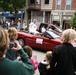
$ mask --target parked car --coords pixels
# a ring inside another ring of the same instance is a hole
[[[60,34],[61,34],[63,30],[58,26],[57,26],[53,24],[45,23],[41,23],[38,28],[39,32],[41,32],[41,28],[44,26],[47,30],[51,29],[59,33]]]
[[[44,32],[46,33],[40,34],[42,33],[35,35],[23,32],[20,32],[19,30],[18,35],[18,40],[19,42],[22,46],[27,45],[31,46],[33,48],[39,49],[47,51],[47,50],[51,50],[57,45],[61,44],[62,42],[59,35],[56,34],[51,31],[47,30],[49,31]]]

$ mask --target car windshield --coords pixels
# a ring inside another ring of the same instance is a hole
[[[54,33],[55,32],[47,31],[50,35],[51,36],[55,39],[60,39],[60,36]]]
[[[57,29],[62,32],[63,30],[58,26],[57,25]]]

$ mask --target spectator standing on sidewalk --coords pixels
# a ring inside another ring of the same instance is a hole
[[[38,64],[38,68],[40,75],[49,75],[50,69],[51,68],[50,65],[50,60],[52,56],[52,51],[47,51],[45,57],[45,59],[41,62]]]
[[[32,64],[34,68],[34,70],[36,70],[38,66],[38,60],[32,56],[32,53],[33,49],[29,46],[24,46],[23,48],[25,53],[27,53]],[[22,59],[20,58],[19,58],[20,60]]]
[[[8,30],[8,32],[10,40],[10,45],[8,51],[6,53],[6,58],[11,59],[9,60],[13,60],[17,59],[18,54],[19,53],[11,49],[14,45],[15,47],[15,42],[19,42],[16,40],[18,35],[17,30],[15,27],[10,27]]]
[[[25,53],[21,46],[18,42],[15,42],[15,47],[11,48],[16,51],[20,54],[20,55],[22,59],[21,61],[17,61],[17,60],[12,61],[4,57],[4,56],[6,53],[9,47],[9,41],[10,43],[8,34],[1,26],[0,28],[0,75],[33,75],[34,71],[33,67],[31,63],[27,54],[28,53]]]
[[[76,31],[72,29],[67,29],[63,31],[62,35],[61,39],[62,38],[63,43],[59,45],[56,46],[53,50],[52,58],[51,61],[51,65],[50,63],[51,67],[51,72],[50,70],[51,74],[48,75],[75,75],[76,73],[76,44],[75,46],[74,41],[76,43],[75,41],[76,37]]]
[[[23,26],[21,27],[26,28],[27,27],[26,22],[23,22]]]
[[[22,26],[20,19],[17,24],[17,30],[20,30]]]

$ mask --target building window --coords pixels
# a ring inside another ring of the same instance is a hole
[[[35,3],[35,0],[30,0],[30,3],[33,4]]]
[[[40,0],[36,0],[36,3],[39,4],[40,4]]]
[[[45,4],[49,4],[49,0],[45,0]]]
[[[35,11],[34,13],[33,11],[33,16],[43,16],[43,12],[41,11],[42,12]]]
[[[60,10],[61,0],[57,0],[57,3],[56,10]]]
[[[71,2],[71,0],[66,0],[66,10],[70,10]]]

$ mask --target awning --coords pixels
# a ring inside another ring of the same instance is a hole
[[[24,18],[24,13],[19,13],[17,14],[18,18]]]
[[[6,13],[8,12],[4,12],[1,14],[5,17],[10,18],[15,18],[14,14]]]
[[[2,15],[7,18],[15,18],[15,14],[10,14],[10,12],[3,12]],[[24,12],[20,12],[22,13],[17,13],[18,18],[24,18]]]

